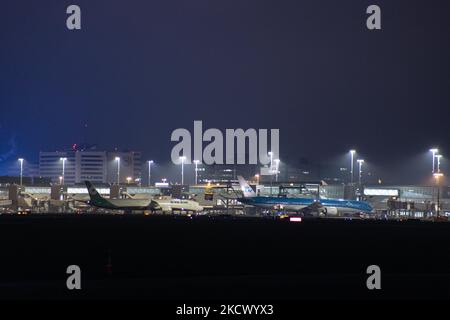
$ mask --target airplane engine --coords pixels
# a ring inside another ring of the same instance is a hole
[[[338,214],[338,209],[335,207],[328,207],[324,208],[324,214],[328,216],[337,216]]]

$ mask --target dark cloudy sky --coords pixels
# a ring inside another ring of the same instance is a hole
[[[170,161],[170,133],[177,128],[192,129],[194,120],[202,120],[206,128],[280,128],[281,158],[294,160],[303,156],[316,161],[342,156],[353,146],[367,159],[381,168],[403,163],[426,152],[433,145],[439,145],[444,153],[450,150],[449,117],[450,95],[450,6],[448,1],[275,0],[166,0],[162,1],[136,0],[42,0],[38,1],[4,0],[0,9],[0,155],[3,163],[21,156],[36,160],[39,150],[53,150],[84,141],[108,148],[117,147],[142,150],[145,157],[161,162]],[[82,9],[82,31],[66,30],[66,6],[77,3]],[[366,27],[366,7],[376,3],[382,8],[382,31],[369,31]]]

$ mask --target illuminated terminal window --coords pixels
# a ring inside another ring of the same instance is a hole
[[[138,188],[136,187],[129,187],[128,186],[127,191],[129,194],[157,194],[161,193],[160,189],[159,188],[143,187]]]
[[[87,194],[88,192],[87,188],[77,187],[71,187],[67,188],[67,193],[72,194]],[[108,188],[96,188],[97,190],[100,194],[109,195],[110,193],[110,189]]]
[[[25,191],[26,193],[35,194],[50,194],[51,192],[51,188],[47,187],[25,187]]]
[[[364,191],[364,195],[369,196],[385,196],[398,197],[399,195],[399,190],[397,189],[388,189],[370,188],[365,188]]]

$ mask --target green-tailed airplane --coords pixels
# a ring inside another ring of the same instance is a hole
[[[113,210],[122,210],[126,212],[137,211],[147,211],[145,210],[155,211],[160,210],[164,212],[182,211],[193,212],[198,212],[204,209],[196,202],[191,200],[177,199],[162,200],[150,199],[107,199],[101,196],[91,182],[85,181],[86,186],[90,197],[90,200],[86,202],[90,205],[101,208]]]

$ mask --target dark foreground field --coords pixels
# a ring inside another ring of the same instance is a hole
[[[175,299],[179,300],[208,299],[275,299],[406,299],[410,298],[433,299],[450,299],[450,223],[312,220],[295,223],[253,218],[238,219],[201,217],[192,219],[180,217],[110,216],[80,215],[76,216],[0,216],[0,297],[12,299],[81,298]],[[82,271],[82,290],[70,292],[66,287],[66,267],[74,264],[80,266]],[[370,292],[366,286],[366,267],[374,264],[380,266],[382,274],[381,282],[382,290]],[[108,255],[112,265],[112,274],[107,273]]]

